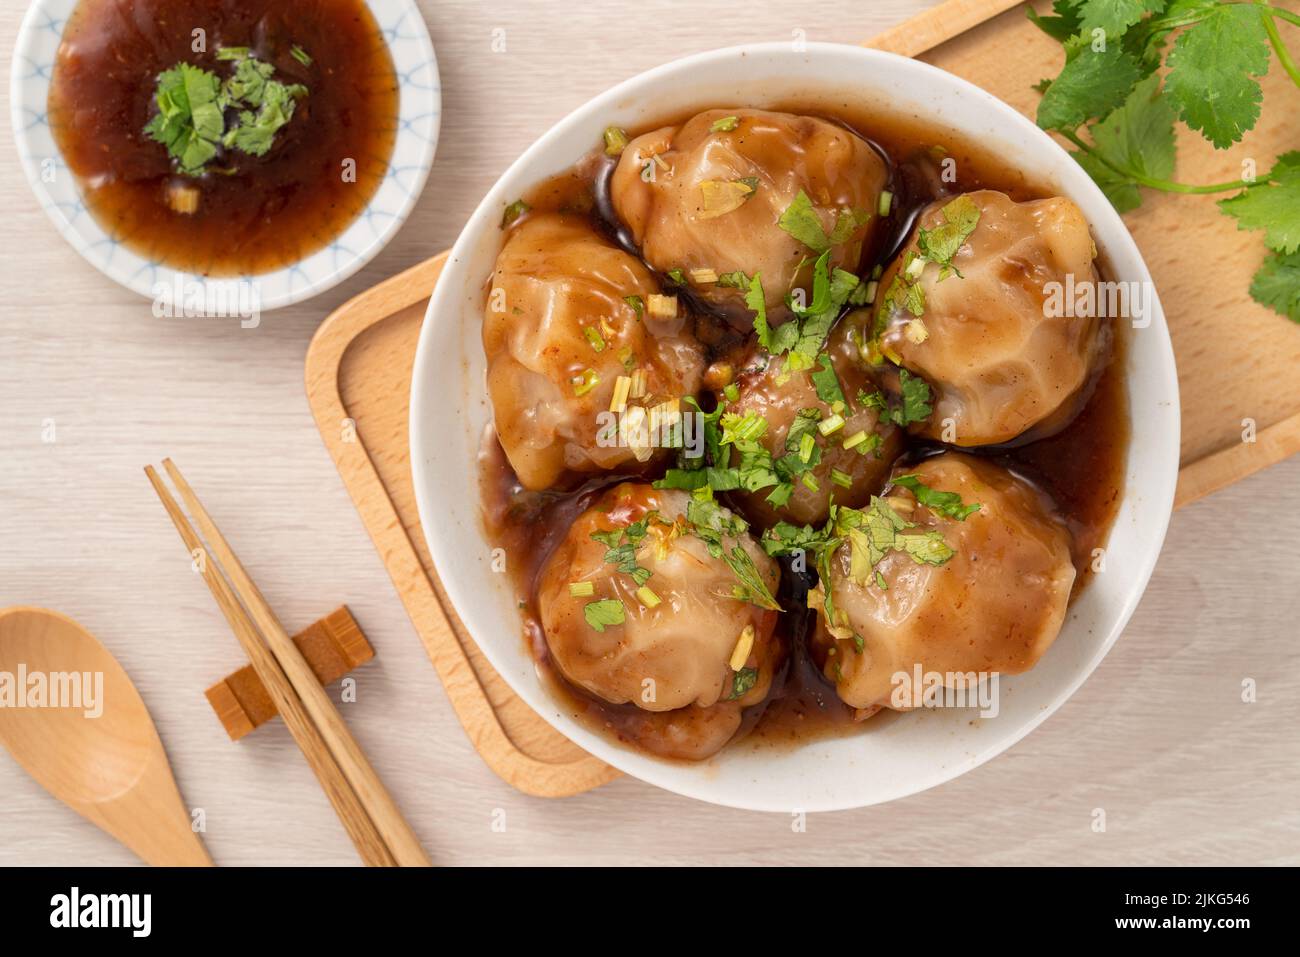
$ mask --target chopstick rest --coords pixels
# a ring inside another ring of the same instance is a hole
[[[164,468],[196,522],[195,528],[152,465],[144,470],[190,556],[200,551],[208,556],[200,571],[219,607],[263,683],[364,862],[373,866],[431,866],[415,835],[299,651],[188,483],[171,460],[163,459]]]
[[[292,639],[322,685],[331,684],[374,657],[374,650],[347,607],[341,607],[294,635]],[[235,742],[278,715],[274,702],[251,665],[245,665],[206,690],[205,695],[231,740]]]

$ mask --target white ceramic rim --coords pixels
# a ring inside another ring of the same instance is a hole
[[[79,0],[35,0],[22,21],[14,51],[10,90],[11,124],[21,163],[31,188],[62,236],[92,265],[119,284],[147,298],[157,299],[159,284],[188,293],[196,282],[204,288],[204,302],[230,303],[247,301],[246,283],[257,288],[256,310],[265,312],[307,300],[345,281],[377,256],[403,225],[422,193],[433,164],[441,123],[441,85],[436,57],[427,27],[414,0],[366,0],[388,44],[399,83],[398,130],[386,175],[368,205],[332,242],[294,263],[266,273],[217,278],[179,271],[149,260],[117,242],[84,210],[80,190],[71,184],[54,193],[40,175],[42,164],[51,159],[63,172],[68,170],[49,132],[44,113],[53,61],[67,18]]]
[[[412,476],[423,530],[434,564],[455,609],[489,661],[524,701],[561,733],[601,760],[644,781],[685,796],[740,809],[782,812],[839,810],[880,803],[923,791],[966,773],[1015,744],[1057,710],[1093,672],[1120,635],[1141,598],[1156,563],[1172,511],[1178,468],[1180,433],[1178,389],[1172,348],[1159,297],[1152,296],[1150,326],[1142,330],[1154,381],[1132,374],[1135,333],[1130,332],[1128,383],[1133,436],[1128,455],[1127,489],[1110,538],[1113,543],[1123,520],[1146,516],[1134,553],[1138,556],[1118,601],[1105,609],[1105,635],[1091,652],[1066,665],[1070,677],[1010,732],[950,763],[930,768],[928,773],[875,787],[870,795],[807,787],[802,800],[768,794],[757,776],[750,779],[751,790],[729,778],[726,790],[717,787],[721,769],[707,766],[746,748],[742,741],[702,765],[664,761],[625,747],[560,713],[558,703],[535,674],[523,678],[512,673],[502,649],[481,638],[493,628],[481,602],[475,602],[463,578],[466,555],[452,550],[446,517],[431,481],[431,464],[445,440],[432,433],[432,393],[439,373],[449,374],[433,341],[442,324],[462,322],[460,271],[498,227],[502,209],[530,186],[566,167],[538,162],[555,142],[591,125],[593,147],[604,124],[620,123],[646,91],[660,84],[682,84],[692,71],[745,58],[788,57],[793,51],[814,58],[856,58],[974,104],[998,121],[1000,139],[1035,138],[1053,157],[1051,166],[1060,191],[1086,206],[1095,235],[1106,233],[1103,255],[1130,263],[1129,276],[1155,291],[1148,269],[1122,221],[1096,185],[1048,135],[1014,109],[970,83],[923,62],[864,48],[812,42],[799,52],[783,42],[732,47],[682,58],[624,81],[575,110],[549,130],[509,167],[479,205],[453,248],[425,315],[413,368],[410,420]],[[1062,635],[1044,659],[1065,654],[1061,643],[1082,605],[1095,606],[1100,583],[1094,582],[1072,606]],[[1142,406],[1145,465],[1140,476],[1133,471],[1139,430],[1133,400],[1140,391],[1152,400]],[[1004,699],[1010,683],[1032,698],[1037,670],[1002,680]],[[930,720],[944,711],[914,712],[902,718]],[[464,276],[472,288],[481,288],[482,276]],[[517,626],[508,638],[522,645],[521,629]],[[760,744],[752,752],[777,757]],[[821,738],[795,750],[818,748]]]

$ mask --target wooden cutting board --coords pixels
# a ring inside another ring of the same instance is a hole
[[[306,390],[318,427],[471,741],[494,773],[526,794],[555,797],[577,794],[615,778],[619,773],[574,746],[519,700],[486,661],[457,618],[437,579],[422,535],[411,482],[407,441],[410,371],[427,301],[447,256],[445,252],[360,294],[325,320],[308,348]],[[1300,451],[1300,328],[1250,301],[1246,287],[1264,252],[1258,233],[1240,233],[1209,199],[1151,195],[1140,209],[1125,216],[1155,278],[1166,311],[1178,361],[1182,400],[1182,464],[1176,504],[1180,506]],[[1009,0],[950,0],[886,33],[865,45],[923,59],[978,84],[1030,116],[1037,105],[1032,83],[1059,70],[1060,49],[1027,21],[1020,3]],[[1243,158],[1253,157],[1261,169],[1288,146],[1285,119],[1296,111],[1298,92],[1277,68],[1266,80],[1264,120],[1239,148],[1216,153],[1191,136],[1180,142],[1180,179],[1205,182],[1236,178]],[[1247,418],[1256,424],[1256,442],[1241,441]]]

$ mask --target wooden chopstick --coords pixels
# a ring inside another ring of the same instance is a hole
[[[163,465],[212,548],[289,682],[387,846],[398,866],[432,866],[416,836],[315,676],[306,660],[291,639],[190,486],[170,459],[164,459]]]
[[[248,656],[256,673],[269,694],[365,863],[371,866],[396,866],[396,861],[369,815],[298,698],[280,666],[263,643],[253,623],[232,592],[216,563],[203,560],[202,573],[217,603]],[[190,553],[207,550],[153,467],[147,465],[145,472]]]

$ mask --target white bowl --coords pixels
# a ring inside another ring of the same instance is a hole
[[[294,263],[273,271],[235,278],[213,278],[180,271],[144,257],[123,245],[87,212],[78,185],[59,152],[48,122],[47,105],[55,61],[65,25],[79,0],[36,0],[29,8],[20,29],[14,53],[10,91],[12,125],[19,156],[30,186],[64,238],[89,262],[119,284],[155,301],[162,297],[178,308],[201,288],[203,303],[244,303],[254,291],[256,309],[263,312],[304,301],[343,282],[376,256],[399,230],[421,194],[431,168],[440,130],[441,96],[437,62],[427,28],[413,0],[366,0],[390,50],[399,85],[398,130],[386,175],[364,211],[327,245]]]
[[[961,79],[918,61],[851,46],[809,44],[798,52],[785,43],[727,48],[679,60],[626,81],[583,106],[554,126],[508,169],[478,207],[452,251],[429,306],[414,363],[411,416],[411,461],[422,526],[439,575],[459,615],[488,659],[519,696],[563,734],[598,758],[642,780],[690,797],[739,808],[785,812],[835,810],[882,802],[921,791],[966,772],[1011,746],[1060,707],[1102,660],[1136,607],[1158,557],[1171,511],[1178,467],[1180,419],[1174,360],[1163,313],[1157,301],[1149,327],[1128,330],[1127,371],[1132,428],[1124,498],[1110,536],[1104,569],[1071,607],[1061,635],[1035,670],[1001,680],[1000,715],[980,721],[971,710],[939,709],[907,714],[854,734],[783,748],[739,742],[702,764],[670,763],[624,747],[576,722],[542,684],[524,641],[508,577],[494,573],[479,516],[475,454],[491,412],[484,385],[485,360],[480,333],[485,282],[503,240],[499,225],[503,208],[544,178],[564,170],[596,145],[608,124],[636,128],[663,118],[710,106],[762,106],[803,96],[836,93],[925,118],[1013,159],[1036,181],[1051,186],[1080,205],[1116,280],[1137,280],[1152,289],[1147,268],[1121,219],[1089,177],[1043,131],[1004,103]]]

